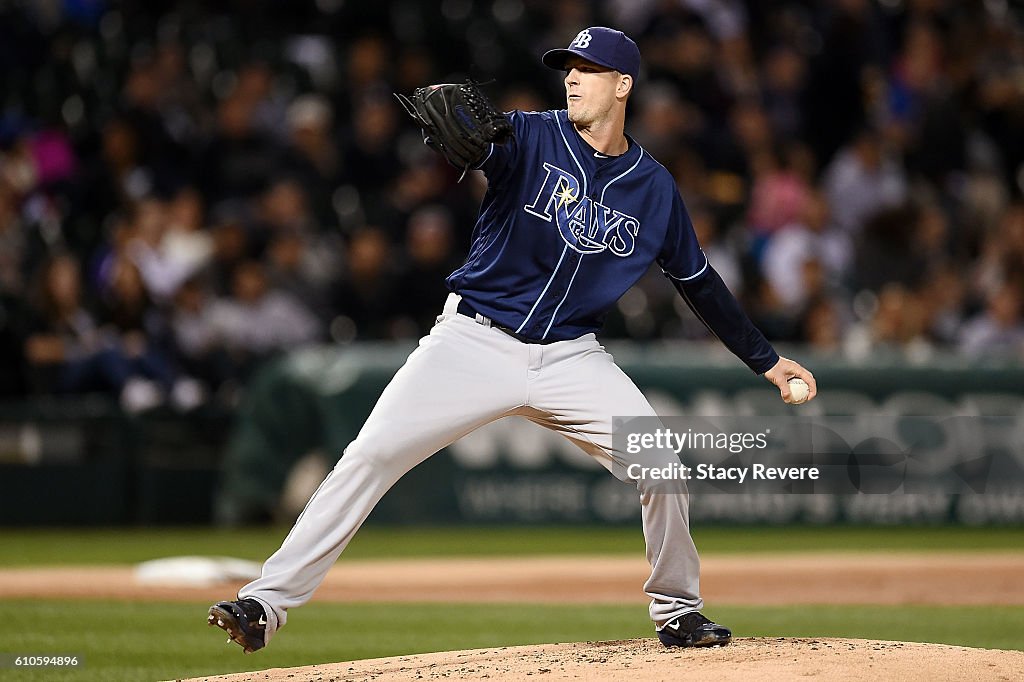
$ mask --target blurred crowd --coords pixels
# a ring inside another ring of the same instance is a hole
[[[456,184],[457,172],[428,150],[391,95],[433,82],[476,77],[504,110],[564,107],[561,76],[538,63],[544,49],[565,45],[586,25],[613,25],[636,38],[645,66],[629,108],[627,130],[674,174],[709,259],[769,338],[861,358],[889,348],[923,359],[940,350],[974,358],[1024,359],[1024,37],[1021,9],[1005,0],[441,0],[221,0],[217,1],[7,0],[0,11],[0,396],[107,391],[133,411],[167,403],[186,410],[243,386],[252,369],[271,355],[306,344],[416,338],[428,330],[445,296],[444,278],[465,256],[485,181],[477,173]],[[644,340],[709,338],[656,270],[625,296],[606,322],[606,337]]]

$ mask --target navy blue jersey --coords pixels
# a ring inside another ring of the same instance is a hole
[[[697,277],[709,266],[698,242],[672,175],[631,138],[628,151],[617,157],[604,157],[585,143],[562,110],[536,113],[512,112],[515,139],[504,145],[494,145],[481,165],[489,184],[474,231],[472,245],[466,263],[449,277],[446,284],[478,312],[532,340],[565,340],[599,330],[606,312],[656,261],[670,277],[684,281]]]

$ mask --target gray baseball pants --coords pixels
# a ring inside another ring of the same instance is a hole
[[[268,612],[267,640],[286,622],[287,610],[306,603],[378,501],[408,471],[439,450],[476,429],[502,417],[518,415],[562,434],[620,477],[634,457],[613,447],[612,416],[655,416],[655,412],[641,392],[592,335],[544,345],[525,343],[456,312],[459,296],[451,294],[437,323],[386,387],[361,430],[310,500],[281,546],[263,565],[262,576],[239,590],[239,598],[256,598]],[[704,605],[699,595],[699,559],[688,528],[688,500],[685,493],[654,492],[648,482],[635,481],[640,495],[643,528],[651,574],[643,589],[651,597],[650,616],[658,626]],[[665,461],[679,462],[671,451],[665,452]],[[652,463],[648,452],[643,464]]]

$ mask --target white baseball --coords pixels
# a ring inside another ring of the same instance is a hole
[[[807,383],[799,378],[795,377],[788,380],[791,396],[790,400],[791,404],[799,404],[805,402],[809,395],[809,388]]]

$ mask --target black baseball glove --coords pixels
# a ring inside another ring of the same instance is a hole
[[[469,81],[461,84],[441,84],[417,88],[411,96],[395,93],[396,97],[415,122],[423,129],[424,143],[443,154],[451,164],[465,172],[481,161],[492,143],[504,143],[514,134],[511,124],[505,115],[495,109],[476,83]]]

